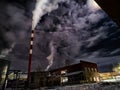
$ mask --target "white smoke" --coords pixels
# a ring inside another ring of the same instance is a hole
[[[54,58],[56,51],[55,47],[53,43],[55,42],[51,41],[50,44],[49,43],[51,53],[50,54],[47,58],[47,59],[49,63],[49,64],[45,70],[46,71],[52,66]]]
[[[33,12],[33,17],[32,26],[32,30],[36,29],[35,28],[42,16],[48,13],[49,13],[54,10],[58,8],[58,3],[63,1],[65,0],[37,0],[36,6],[34,11]],[[53,62],[54,55],[55,53],[55,49],[53,45],[53,41],[52,40],[50,44],[51,54],[47,57],[49,64],[46,69],[47,70],[52,66]]]
[[[53,10],[57,9],[58,7],[58,3],[64,0],[37,0],[36,6],[34,11],[33,12],[33,17],[32,26],[32,30],[34,30],[37,24],[41,18],[44,14],[49,13]]]
[[[9,48],[7,48],[3,50],[2,51],[0,55],[0,58],[4,58],[5,57],[11,52],[15,45],[15,44],[14,42],[11,46],[11,48],[7,49]]]

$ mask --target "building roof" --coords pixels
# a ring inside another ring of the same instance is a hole
[[[93,64],[97,66],[97,64],[95,63],[86,61],[80,60],[80,63],[74,64],[67,66],[66,66],[59,68],[51,70],[50,71],[50,72],[59,71],[71,68],[71,67],[74,68],[72,67],[77,68],[82,67],[80,66],[84,63],[85,64]]]

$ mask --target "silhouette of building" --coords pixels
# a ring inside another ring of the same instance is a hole
[[[48,71],[48,72],[45,71],[41,72],[43,71],[39,72],[32,72],[30,76],[31,76],[30,81],[30,85],[34,87],[53,86],[69,85],[77,84],[90,83],[98,82],[100,81],[99,76],[97,64],[95,63],[84,61],[80,61],[80,63],[71,65],[56,69]]]
[[[60,84],[58,85],[63,85],[74,84],[89,83],[99,82],[100,81],[99,76],[97,64],[91,62],[81,61],[80,62],[80,63],[67,66],[53,70],[50,71],[51,76],[53,76],[50,78],[54,78],[51,83],[55,84],[53,83],[55,82],[56,84],[56,82]]]

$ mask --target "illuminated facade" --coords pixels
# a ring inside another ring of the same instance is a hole
[[[78,84],[87,83],[91,83],[98,82],[100,81],[99,76],[97,65],[97,64],[89,62],[84,61],[80,61],[80,63],[72,65],[67,66],[60,68],[48,71],[49,72],[44,71],[44,72],[39,71],[41,72],[32,72],[30,76],[31,76],[30,79],[30,85],[34,87],[38,87],[51,86],[55,86],[70,85]]]
[[[120,64],[118,64],[118,65],[114,67],[112,72],[105,72],[99,73],[101,80],[101,81],[108,82],[113,82],[120,81]]]
[[[99,76],[97,64],[89,62],[84,61],[80,61],[80,63],[72,65],[67,66],[54,70],[50,71],[51,76],[54,76],[54,80],[56,79],[58,83],[59,81],[59,85],[68,85],[75,84],[90,83],[98,82],[100,81],[100,77]]]
[[[8,70],[9,69],[10,61],[5,60],[1,59],[0,60],[0,85],[2,86],[4,83],[5,82]]]

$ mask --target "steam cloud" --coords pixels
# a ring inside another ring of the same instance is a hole
[[[32,30],[34,30],[39,21],[44,14],[49,13],[54,10],[58,8],[58,3],[64,0],[37,0],[36,6],[34,11],[33,12],[33,17],[32,26]],[[54,57],[55,51],[53,44],[53,42],[52,40],[50,44],[51,50],[51,54],[47,57],[49,64],[46,69],[47,70],[52,66]]]
[[[56,52],[54,51],[56,50],[54,45],[52,44],[55,42],[51,41],[49,47],[50,45],[50,49],[51,53],[47,58],[47,59],[49,63],[49,64],[45,70],[47,71],[51,66],[52,66],[55,55]]]
[[[11,52],[15,45],[15,43],[13,43],[11,47],[8,49],[7,48],[2,50],[0,56],[0,58],[4,58],[5,57]]]
[[[37,24],[41,18],[44,14],[49,13],[53,10],[57,9],[58,7],[58,3],[64,0],[37,0],[36,6],[34,11],[33,12],[33,19],[32,26],[32,30],[34,30]]]
[[[91,60],[97,62],[101,61],[102,60],[96,58],[101,57],[104,62],[104,57],[108,57],[110,59],[109,55],[110,56],[120,55],[119,40],[120,42],[120,29],[111,20],[101,9],[97,7],[92,5],[93,4],[91,0],[40,0],[36,2],[42,2],[41,3],[39,7],[38,3],[37,3],[36,8],[40,9],[40,15],[38,15],[36,9],[33,11],[33,7],[35,6],[35,0],[12,0],[14,3],[13,3],[8,0],[3,0],[3,2],[8,1],[10,2],[8,3],[0,3],[0,51],[3,55],[6,51],[6,49],[12,49],[9,53],[6,58],[7,58],[12,61],[11,63],[12,69],[18,69],[26,71],[27,69],[28,60],[29,48],[30,33],[31,31],[30,27],[32,26],[32,29],[35,29],[35,35],[33,53],[32,70],[36,70],[35,69],[39,63],[42,70],[52,69],[64,66],[65,64],[65,60],[69,61],[69,64],[76,63],[76,60],[81,60],[79,59],[84,58],[87,60]],[[28,16],[32,16],[32,10],[33,14],[37,15],[37,17],[35,16],[35,21],[33,17],[33,25],[31,25],[32,19]],[[28,1],[30,3],[26,4],[25,5],[24,1]],[[15,44],[13,48],[11,48],[11,47],[14,42]],[[47,31],[51,31],[54,30],[54,32],[45,32]],[[112,63],[116,60],[111,60],[111,64]],[[23,1],[23,3],[16,3],[17,2],[21,2]],[[40,23],[38,23],[39,21],[40,19]]]

